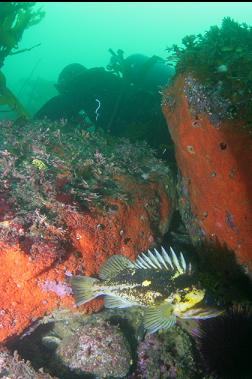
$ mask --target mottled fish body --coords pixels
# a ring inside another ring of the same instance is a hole
[[[171,247],[169,255],[163,247],[160,253],[155,248],[154,252],[141,253],[134,262],[121,255],[115,255],[109,258],[108,260],[102,267],[99,274],[99,279],[82,276],[74,276],[70,278],[77,305],[83,304],[101,295],[105,295],[105,307],[110,308],[124,308],[134,306],[144,307],[144,324],[146,329],[150,332],[154,332],[160,329],[167,329],[175,323],[177,317],[203,319],[218,316],[222,311],[199,304],[203,301],[205,294],[205,290],[201,288],[197,282],[195,274],[192,273],[191,264],[187,265],[182,252],[178,257]]]

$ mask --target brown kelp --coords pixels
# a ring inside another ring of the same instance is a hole
[[[0,68],[2,67],[7,56],[18,54],[30,50],[35,46],[25,49],[17,50],[25,30],[41,21],[44,16],[44,12],[41,10],[34,10],[35,2],[2,2],[0,5],[0,22],[1,26],[0,31]],[[19,117],[28,117],[27,112],[19,101],[6,85],[6,81],[2,72],[0,70],[0,105],[7,105],[12,110],[16,112]]]

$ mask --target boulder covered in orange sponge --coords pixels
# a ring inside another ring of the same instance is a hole
[[[113,139],[103,134],[63,130],[58,123],[34,122],[19,126],[3,123],[0,132],[0,289],[0,342],[29,331],[39,318],[59,308],[76,309],[67,277],[73,274],[88,275],[96,275],[101,265],[113,254],[122,254],[132,259],[139,253],[159,242],[168,229],[174,206],[174,183],[171,172],[164,163],[158,159],[145,143],[132,144],[127,140]],[[84,312],[98,311],[103,305],[101,298],[90,302],[80,308]]]
[[[180,212],[194,243],[205,241],[217,241],[235,253],[238,262],[252,269],[252,139],[251,128],[247,127],[246,122],[231,115],[228,100],[220,96],[218,91],[203,85],[200,80],[189,74],[182,74],[177,77],[172,86],[164,92],[163,103],[163,110],[176,150],[176,158],[179,170],[179,204]]]

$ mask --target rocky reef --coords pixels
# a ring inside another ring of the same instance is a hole
[[[148,379],[171,378],[176,378],[180,379],[187,378],[193,379],[199,377],[199,370],[196,363],[195,357],[193,354],[193,347],[189,336],[178,326],[176,326],[165,333],[146,335],[143,341],[139,344],[138,351],[138,369],[140,377]]]
[[[240,25],[229,19],[225,19],[221,28],[213,27],[205,35],[188,37],[184,39],[185,49],[173,48],[177,61],[177,74],[172,86],[165,91],[163,99],[163,109],[175,147],[177,164],[179,169],[178,186],[180,213],[195,245],[218,243],[234,252],[238,263],[244,265],[245,271],[251,270],[252,266],[251,248],[252,244],[252,222],[251,215],[252,197],[252,179],[250,167],[252,163],[252,140],[251,129],[248,124],[252,96],[250,83],[251,71],[251,65],[244,64],[252,58],[247,53],[246,45],[251,38],[251,29],[245,25]],[[220,64],[227,65],[227,70],[218,69]]]
[[[0,340],[3,347],[0,353],[0,375],[4,378],[78,379],[87,378],[167,379],[174,378],[182,379],[249,378],[251,374],[247,347],[251,342],[251,312],[252,228],[251,209],[252,177],[249,168],[252,164],[252,135],[249,120],[251,108],[244,112],[251,103],[251,55],[245,56],[251,40],[251,28],[225,19],[221,28],[213,27],[206,35],[185,37],[183,49],[174,46],[177,73],[171,85],[163,91],[162,109],[174,144],[177,166],[177,179],[167,162],[158,158],[156,152],[145,142],[132,143],[126,138],[113,137],[98,129],[86,129],[62,119],[57,122],[39,121],[1,122],[0,127],[0,292]],[[103,299],[95,299],[76,309],[68,279],[72,275],[97,275],[102,264],[112,255],[121,254],[132,260],[141,252],[165,242],[170,245],[172,240],[178,247],[183,246],[198,270],[198,280],[206,290],[205,303],[221,306],[227,313],[213,320],[195,321],[180,321],[170,330],[147,335],[142,322],[142,308],[133,308],[103,310]],[[237,59],[245,65],[236,69]],[[203,64],[209,55],[208,64]]]
[[[187,73],[189,73],[207,88],[207,101],[215,104],[220,111],[221,107],[225,114],[218,114],[224,119],[232,118],[246,122],[243,126],[247,129],[251,129],[251,116],[252,94],[251,88],[252,72],[251,68],[252,60],[250,52],[250,48],[252,40],[252,30],[251,26],[244,23],[239,23],[229,17],[225,17],[222,21],[221,26],[213,25],[203,34],[185,36],[182,40],[182,46],[174,45],[166,50],[170,51],[168,59],[175,62],[177,75]],[[204,108],[206,97],[198,103],[198,107]],[[211,117],[215,119],[218,115],[216,108]]]
[[[150,148],[144,143],[132,144],[127,140],[114,139],[101,133],[91,133],[67,127],[64,120],[60,123],[50,124],[46,122],[15,124],[7,122],[1,124],[0,135],[0,160],[1,164],[0,195],[0,242],[2,275],[0,280],[1,296],[1,316],[0,339],[4,342],[8,337],[20,334],[35,321],[44,314],[60,307],[73,307],[73,301],[67,277],[73,273],[91,275],[96,274],[104,261],[113,254],[122,254],[132,259],[139,253],[161,240],[168,228],[174,208],[175,193],[172,174],[162,161],[156,158]],[[95,300],[82,308],[86,312],[101,309],[102,300]]]
[[[252,221],[250,216],[251,202],[251,187],[252,183],[251,172],[247,168],[251,164],[252,150],[252,140],[250,134],[243,129],[241,121],[233,120],[218,121],[218,128],[210,119],[209,115],[205,112],[199,112],[193,108],[193,104],[188,97],[188,87],[193,86],[196,93],[199,88],[199,83],[191,77],[180,76],[166,94],[166,99],[164,103],[164,110],[176,148],[176,157],[180,172],[178,187],[179,187],[179,202],[180,212],[194,243],[206,240],[215,241],[217,240],[235,252],[240,263],[245,264],[251,267],[251,257],[250,248],[252,243],[251,236]],[[172,96],[175,104],[171,108],[169,100]],[[203,100],[199,93],[198,101]]]
[[[30,362],[26,362],[20,358],[15,351],[13,356],[5,349],[1,349],[0,354],[0,372],[1,378],[6,379],[10,378],[13,379],[21,379],[19,378],[26,379],[58,379],[55,377],[53,377],[48,374],[43,372],[43,369],[40,369],[37,373],[31,366]]]
[[[42,318],[37,328],[27,333],[18,341],[7,344],[11,350],[17,349],[25,359],[30,360],[35,368],[46,367],[49,373],[63,379],[98,378],[117,378],[121,377],[130,379],[141,378],[183,378],[198,379],[203,377],[202,370],[198,361],[198,357],[191,331],[184,329],[179,325],[168,331],[151,335],[145,334],[142,323],[142,310],[136,307],[126,309],[103,310],[98,313],[90,315],[64,310],[54,312],[52,316]]]
[[[120,378],[125,377],[129,370],[132,363],[131,354],[125,338],[117,325],[110,325],[108,322],[100,321],[101,322],[80,327],[72,336],[64,339],[56,351],[56,355],[62,360],[64,364],[72,370],[83,373],[91,373],[99,377],[113,377]]]

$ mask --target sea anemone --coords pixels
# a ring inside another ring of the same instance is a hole
[[[242,306],[238,305],[231,308],[224,316],[199,322],[199,332],[197,338],[197,344],[202,357],[204,366],[208,373],[219,379],[247,379],[251,378],[252,372],[251,360],[252,342],[252,307],[248,305]]]

